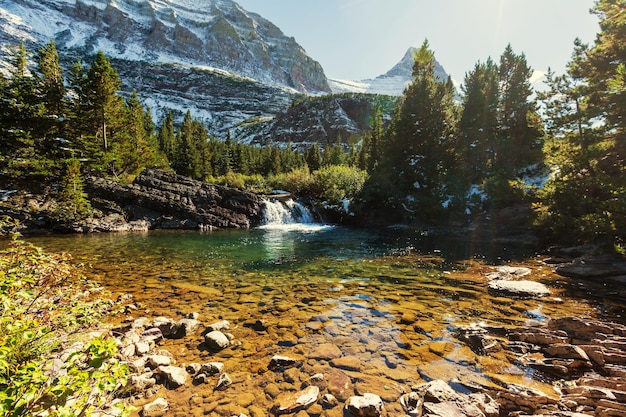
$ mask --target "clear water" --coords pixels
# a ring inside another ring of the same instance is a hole
[[[336,376],[339,371],[349,376],[355,388],[367,381],[369,391],[378,387],[389,412],[401,412],[394,396],[414,384],[437,378],[465,386],[490,386],[514,382],[550,392],[553,388],[517,367],[506,355],[495,355],[488,360],[478,357],[454,336],[459,327],[479,322],[503,326],[515,326],[543,322],[551,317],[573,315],[622,321],[624,292],[598,284],[568,280],[556,275],[529,250],[461,239],[442,234],[433,235],[402,228],[367,230],[328,226],[312,223],[281,223],[250,230],[232,230],[212,232],[164,231],[137,233],[28,237],[29,241],[48,250],[70,252],[76,261],[89,265],[86,272],[115,293],[131,293],[138,307],[132,317],[165,315],[174,318],[197,311],[205,325],[223,318],[233,323],[232,332],[240,347],[211,355],[203,348],[200,334],[181,341],[169,341],[161,347],[170,350],[180,363],[219,360],[236,382],[236,387],[225,391],[208,392],[205,385],[161,393],[169,399],[175,416],[212,414],[216,408],[221,415],[251,414],[247,406],[236,409],[225,407],[236,402],[242,392],[255,394],[254,405],[268,414],[275,399],[267,386],[276,385],[280,391],[293,391],[316,373]],[[543,282],[553,290],[553,296],[535,300],[519,300],[489,295],[485,275],[496,262],[527,266],[533,270],[532,279]],[[305,364],[287,378],[266,369],[273,354],[291,355],[303,359]],[[348,372],[318,351],[329,344],[338,348],[342,356],[358,364]],[[248,325],[261,319],[267,328],[260,332]],[[117,321],[130,319],[122,315]]]

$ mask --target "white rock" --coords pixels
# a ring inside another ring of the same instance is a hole
[[[205,341],[209,348],[215,350],[222,350],[230,345],[230,340],[220,331],[215,330],[210,332],[205,335]]]
[[[230,325],[229,321],[225,320],[221,320],[223,321],[216,322],[208,326],[207,328],[210,332],[215,331],[230,330]]]
[[[153,355],[147,358],[147,365],[151,367],[152,368],[156,368],[160,366],[166,366],[170,365],[172,361],[170,357],[169,356],[161,355]]]
[[[497,279],[489,282],[489,290],[498,294],[515,296],[527,298],[528,297],[542,297],[550,295],[551,293],[547,286],[541,283],[527,280],[512,281],[508,280]]]
[[[142,341],[135,343],[135,350],[138,356],[139,355],[143,355],[149,352],[151,347],[149,343]]]
[[[232,380],[231,379],[228,375],[227,373],[222,373],[218,379],[215,389],[224,389],[232,384]]]
[[[205,374],[209,375],[213,375],[218,374],[222,372],[224,367],[224,364],[219,362],[207,362],[209,363],[202,364],[199,372],[205,373]]]
[[[168,401],[163,398],[157,398],[156,400],[150,403],[144,405],[143,408],[142,413],[144,417],[155,417],[164,415],[169,407]]]
[[[179,367],[173,366],[160,366],[156,371],[167,378],[167,387],[173,389],[185,384],[187,380],[188,375],[185,369]]]
[[[370,393],[366,393],[362,396],[353,396],[348,399],[346,403],[345,408],[349,413],[356,417],[377,417],[381,416],[384,406],[382,400],[378,395]]]

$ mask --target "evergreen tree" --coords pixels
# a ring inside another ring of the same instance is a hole
[[[41,111],[41,117],[36,121],[39,131],[36,135],[40,137],[40,150],[49,157],[54,158],[59,156],[52,153],[59,143],[57,139],[62,133],[65,115],[65,98],[66,90],[64,84],[63,72],[59,63],[59,59],[55,44],[52,41],[40,49],[36,57],[37,67],[34,73],[37,96],[42,106]]]
[[[322,157],[319,145],[315,142],[311,147],[306,150],[305,159],[308,166],[311,172],[318,170],[322,165]]]
[[[192,124],[192,138],[194,154],[189,157],[192,162],[191,169],[191,176],[202,181],[212,173],[208,163],[209,158],[208,151],[208,143],[209,136],[205,126],[199,120],[194,120]]]
[[[91,154],[96,145],[85,141],[85,136],[89,134],[87,119],[87,87],[86,70],[80,58],[78,58],[72,63],[68,77],[68,97],[66,105],[66,109],[68,116],[68,122],[67,124],[68,134],[73,142],[74,148],[78,151]]]
[[[373,172],[379,164],[382,157],[382,146],[384,131],[381,108],[377,106],[374,110],[371,129],[370,131],[369,140],[367,144],[367,164],[365,169],[369,172]]]
[[[193,170],[192,165],[193,164],[192,157],[195,151],[193,140],[193,120],[189,109],[185,115],[182,125],[176,134],[175,155],[171,162],[172,162],[172,167],[176,173],[187,176],[191,176]]]
[[[340,136],[337,140],[332,146],[329,146],[329,152],[328,161],[327,165],[343,165],[346,158]]]
[[[500,99],[499,120],[499,136],[494,156],[494,163],[496,170],[505,176],[514,176],[518,170],[534,163],[540,162],[542,158],[541,151],[543,143],[543,133],[540,119],[536,111],[536,103],[531,97],[533,93],[530,81],[532,70],[527,64],[524,54],[516,55],[509,43],[501,57],[499,68]]]
[[[37,85],[38,94],[44,103],[47,115],[59,118],[64,116],[64,100],[66,92],[64,84],[63,71],[59,63],[59,58],[55,43],[51,40],[47,45],[43,46],[39,51],[36,58],[37,64],[37,69],[35,73],[35,77]]]
[[[57,215],[64,221],[75,221],[83,219],[91,215],[91,205],[83,189],[83,181],[81,173],[80,163],[78,159],[73,157],[66,162],[66,171],[63,180],[63,188],[59,199],[61,208]]]
[[[572,57],[565,75],[558,77],[551,73],[548,78],[549,90],[542,97],[549,118],[548,127],[553,137],[547,148],[549,161],[553,166],[553,176],[543,190],[539,213],[544,226],[553,232],[561,240],[569,239],[580,242],[596,239],[606,240],[611,239],[622,245],[626,237],[626,156],[626,144],[624,120],[626,93],[623,81],[626,56],[626,17],[622,0],[597,0],[593,11],[600,19],[601,30],[592,46],[585,45],[580,40],[576,40]]]
[[[392,201],[425,220],[433,220],[440,214],[444,197],[443,179],[451,164],[451,137],[454,132],[456,111],[454,103],[454,88],[450,79],[443,82],[435,76],[435,58],[426,40],[416,53],[413,74],[414,80],[407,88],[392,121],[389,131],[383,160],[373,176],[374,184],[370,185],[380,193],[376,198],[383,201]]]
[[[11,65],[9,81],[6,88],[6,99],[8,104],[3,125],[4,130],[3,135],[7,141],[6,148],[9,152],[19,151],[25,157],[33,157],[35,143],[33,138],[35,127],[33,120],[38,117],[37,98],[34,81],[28,68],[28,51],[22,41],[11,53],[9,61]]]
[[[109,149],[109,133],[110,127],[118,119],[123,107],[123,98],[117,94],[121,87],[121,82],[116,71],[111,65],[110,61],[102,51],[98,51],[92,64],[87,72],[85,93],[87,112],[87,116],[92,123],[92,135],[102,137],[102,150],[106,153]]]
[[[277,174],[281,172],[281,163],[280,152],[276,146],[272,146],[270,149],[270,152],[266,162],[266,170],[265,175]]]
[[[176,156],[176,142],[175,137],[174,118],[172,112],[170,111],[163,120],[157,136],[157,141],[159,145],[159,149],[163,152],[170,162],[170,163],[174,161]]]
[[[462,113],[459,121],[457,143],[455,148],[461,165],[461,172],[468,184],[479,183],[492,171],[498,135],[498,108],[499,102],[498,69],[493,60],[489,59],[484,63],[477,63],[472,71],[467,74],[462,88],[463,94]]]

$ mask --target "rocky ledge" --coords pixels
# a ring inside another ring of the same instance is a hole
[[[100,178],[91,178],[85,183],[93,206],[105,213],[110,213],[109,216],[86,226],[97,231],[106,231],[117,228],[115,220],[122,216],[130,229],[179,229],[248,228],[261,224],[263,199],[254,194],[216,185],[204,183],[187,177],[158,170],[146,169],[131,184],[123,185]]]
[[[92,217],[70,224],[62,223],[54,213],[60,210],[54,190],[46,189],[12,191],[4,193],[1,199],[0,212],[18,220],[21,225],[21,232],[30,233],[62,232],[69,233],[140,231],[156,229],[199,229],[204,230],[234,228],[247,228],[259,225],[262,220],[263,198],[257,195],[221,186],[206,183],[160,170],[146,169],[131,184],[123,184],[97,177],[86,178],[85,190],[93,208]]]
[[[459,331],[458,338],[466,342],[475,353],[488,356],[501,350],[532,378],[552,383],[553,391],[547,392],[514,384],[502,383],[501,387],[484,391],[498,404],[500,415],[513,416],[561,416],[580,417],[589,415],[610,417],[626,415],[626,326],[618,324],[574,317],[564,317],[549,320],[546,324],[522,327],[511,329],[476,326]]]

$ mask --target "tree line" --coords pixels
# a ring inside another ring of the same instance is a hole
[[[65,77],[53,42],[35,53],[35,68],[28,68],[28,51],[21,44],[12,56],[10,77],[0,79],[0,131],[3,175],[53,177],[65,169],[62,162],[72,157],[79,159],[85,172],[129,180],[145,166],[160,167],[204,181],[234,174],[276,179],[272,184],[305,192],[313,174],[324,167],[344,167],[324,177],[341,184],[340,175],[360,180],[347,182],[363,184],[357,192],[352,185],[350,194],[362,212],[375,210],[396,215],[399,220],[440,224],[454,219],[461,220],[514,204],[533,205],[536,224],[565,240],[613,239],[622,242],[626,223],[626,177],[624,173],[624,138],[626,22],[620,1],[598,0],[592,12],[599,16],[601,32],[592,46],[575,41],[573,55],[565,75],[547,74],[547,91],[536,93],[529,82],[533,72],[523,54],[517,54],[509,44],[497,62],[489,58],[468,70],[459,94],[450,79],[441,80],[434,75],[435,58],[426,40],[415,55],[413,78],[389,120],[378,107],[374,111],[370,128],[356,144],[313,145],[302,153],[287,146],[252,147],[224,138],[211,137],[202,123],[187,112],[181,124],[176,126],[171,112],[155,127],[150,110],[142,105],[136,92],[125,99],[120,95],[121,81],[105,55],[100,51],[88,67],[76,59]],[[346,196],[334,188],[334,196]],[[326,178],[324,188],[333,187]]]
[[[406,218],[440,224],[443,217],[464,214],[471,215],[516,204],[533,205],[534,222],[559,241],[611,241],[622,249],[626,226],[625,124],[626,106],[626,18],[622,1],[598,0],[591,12],[599,17],[601,30],[591,47],[576,39],[572,57],[565,74],[559,76],[548,71],[546,91],[535,93],[529,83],[532,72],[523,54],[516,54],[509,44],[497,63],[490,59],[478,63],[465,76],[460,102],[454,99],[455,92],[450,80],[439,80],[434,75],[434,55],[426,41],[416,54],[412,82],[407,88],[388,127],[381,130],[379,118],[363,145],[371,151],[364,157],[371,176],[364,188],[363,202],[365,206],[393,210]]]
[[[54,41],[49,43],[33,54],[22,43],[14,49],[10,58],[10,75],[0,77],[0,141],[2,141],[0,165],[4,176],[11,178],[55,179],[64,174],[67,160],[75,158],[81,162],[82,170],[91,174],[110,177],[122,181],[129,181],[145,167],[170,169],[180,174],[203,180],[231,172],[266,175],[282,173],[305,165],[304,155],[289,148],[268,147],[260,148],[236,143],[227,138],[217,139],[211,136],[204,125],[187,111],[182,123],[175,125],[172,112],[167,114],[159,126],[154,123],[151,110],[142,104],[136,92],[125,98],[120,94],[122,85],[118,74],[105,54],[99,51],[88,66],[77,58],[67,70],[62,68]]]

